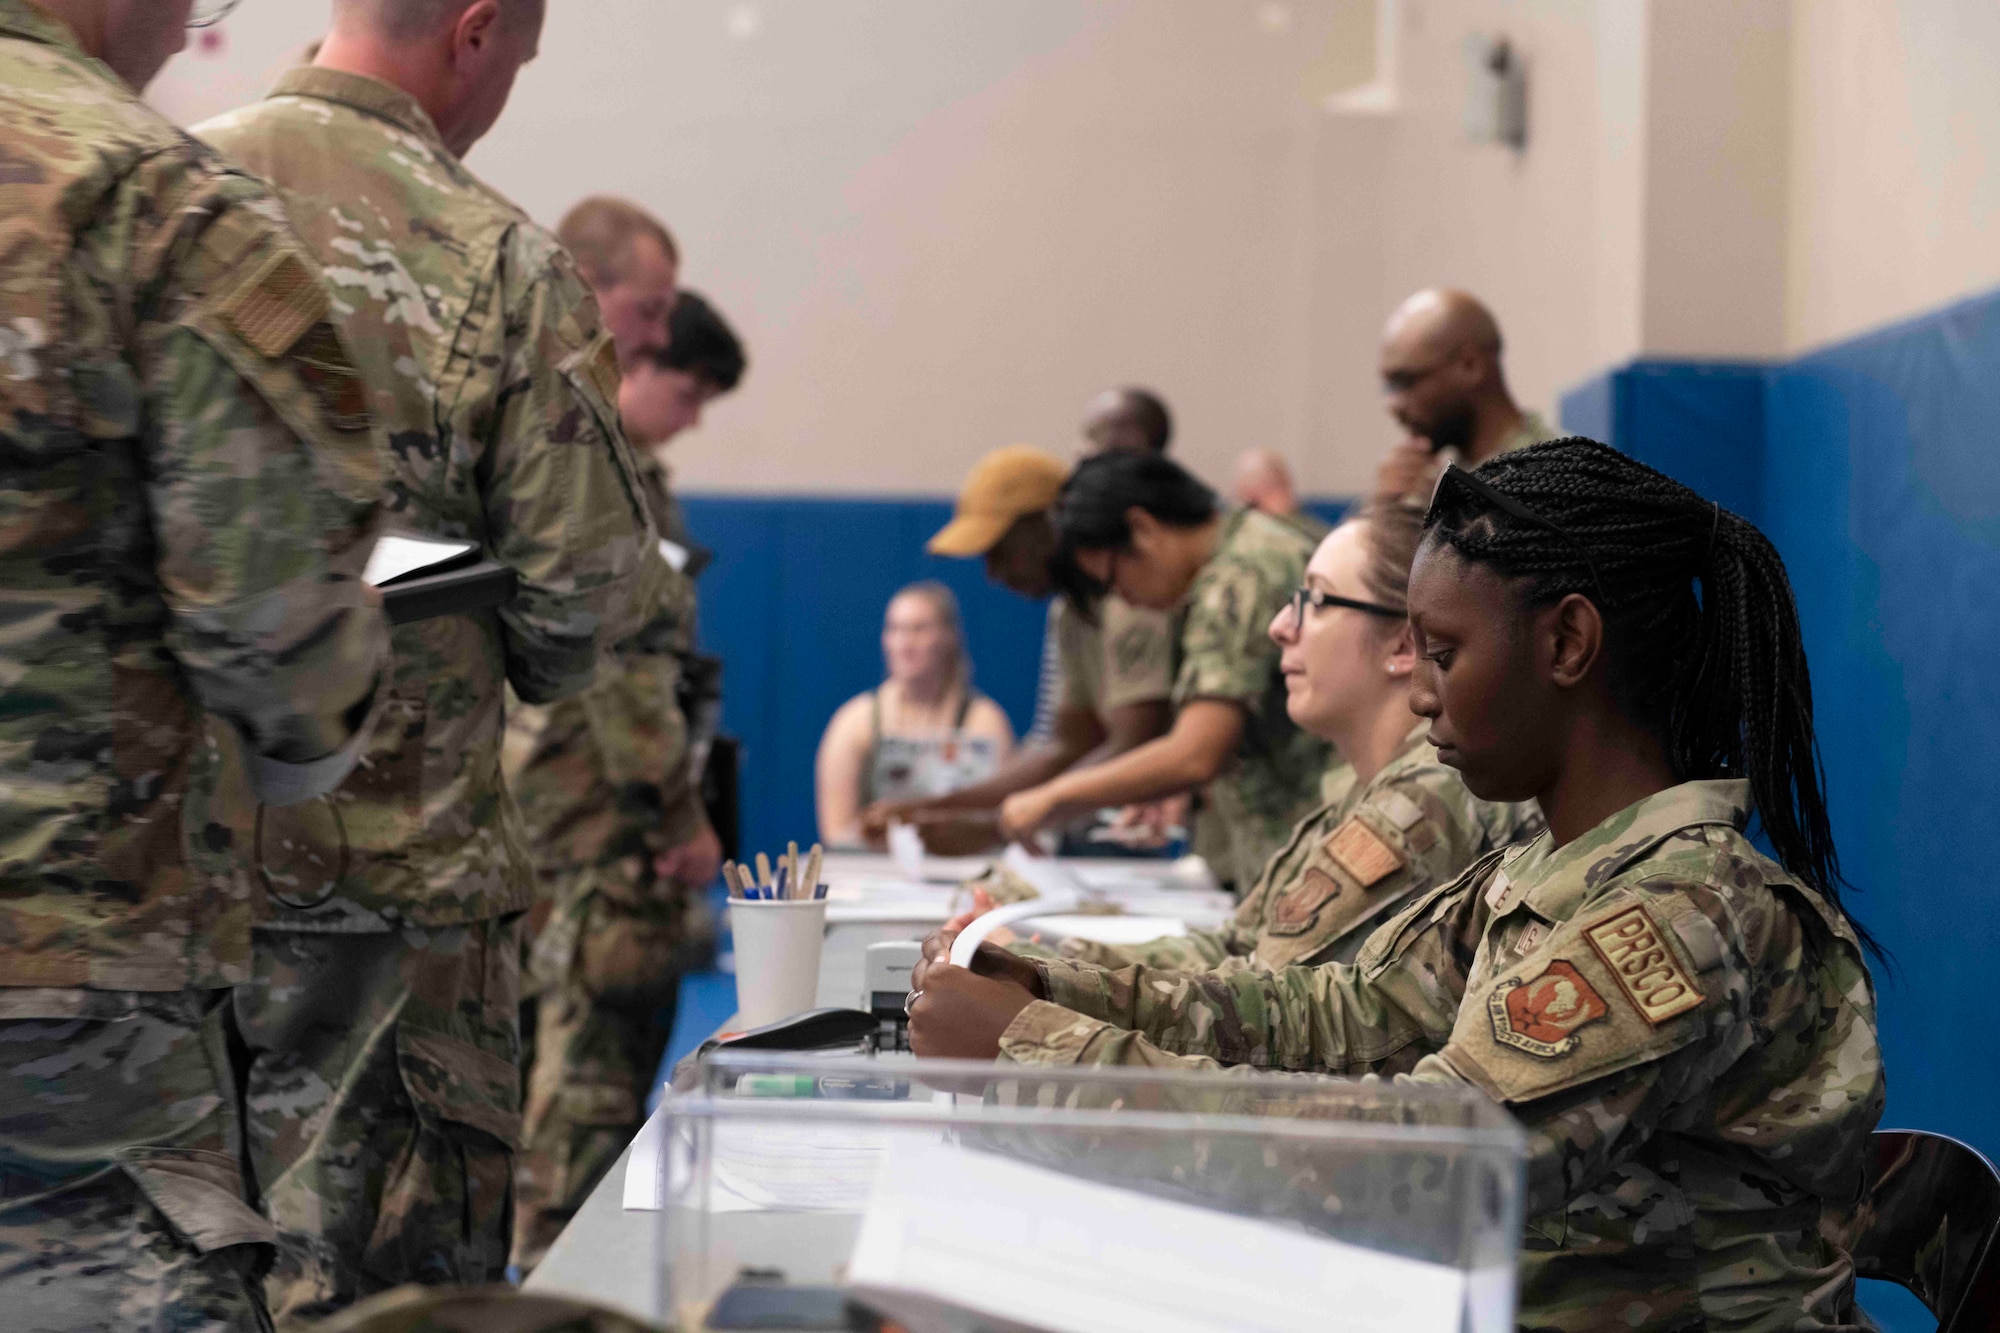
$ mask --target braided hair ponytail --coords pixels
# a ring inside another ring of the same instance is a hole
[[[1605,619],[1610,686],[1620,705],[1660,737],[1678,781],[1747,777],[1758,817],[1782,865],[1841,910],[1841,875],[1823,794],[1824,778],[1814,731],[1811,685],[1795,604],[1782,558],[1757,526],[1653,469],[1597,441],[1573,436],[1502,455],[1477,468],[1477,479],[1545,521],[1538,524],[1494,505],[1470,487],[1445,483],[1432,507],[1425,538],[1517,581],[1529,606],[1548,606],[1575,592],[1591,599]],[[1864,927],[1852,924],[1873,953],[1882,953]]]

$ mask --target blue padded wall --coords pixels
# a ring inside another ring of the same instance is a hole
[[[949,502],[929,499],[861,499],[793,496],[739,497],[694,494],[683,498],[691,534],[717,556],[701,581],[701,647],[724,659],[725,727],[745,743],[742,785],[745,850],[776,850],[789,838],[808,845],[817,834],[812,787],[813,761],[822,731],[839,704],[882,681],[880,625],[888,600],[901,587],[918,579],[939,578],[959,595],[979,687],[1004,707],[1019,732],[1031,721],[1046,609],[988,584],[978,561],[930,558],[923,545],[952,515]]]
[[[1950,1133],[2000,1158],[2000,1066],[1964,1039],[1988,998],[1983,983],[2000,963],[2000,914],[1993,909],[1993,880],[2000,863],[2000,788],[1989,766],[2000,749],[2000,706],[1993,666],[2000,657],[2000,295],[1995,293],[1775,367],[1642,363],[1615,371],[1565,399],[1568,427],[1599,435],[1754,518],[1786,556],[1805,629],[1831,808],[1856,913],[1898,956],[1900,975],[1877,975],[1891,1096],[1884,1124]]]
[[[954,588],[965,615],[978,686],[1005,707],[1019,734],[1031,724],[1046,609],[987,584],[979,561],[930,558],[923,545],[952,515],[949,500],[778,495],[753,497],[695,493],[682,497],[690,530],[717,558],[701,579],[701,647],[725,662],[725,725],[746,747],[742,789],[745,845],[750,849],[781,847],[787,838],[809,843],[816,829],[812,787],[813,762],[820,735],[836,707],[882,679],[879,628],[887,602],[897,589],[917,579],[936,578]],[[1329,522],[1337,521],[1349,502],[1314,498],[1306,506]]]

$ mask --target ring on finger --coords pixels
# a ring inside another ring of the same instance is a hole
[[[905,998],[904,1010],[907,1017],[913,1017],[911,1011],[914,1004],[924,994],[921,988],[909,991]]]

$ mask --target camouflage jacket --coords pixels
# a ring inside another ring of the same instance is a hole
[[[1287,715],[1285,686],[1278,668],[1279,648],[1267,637],[1271,619],[1299,586],[1314,545],[1295,528],[1254,510],[1240,510],[1226,516],[1217,548],[1190,588],[1178,633],[1173,701],[1177,707],[1201,698],[1241,705],[1246,718],[1242,740],[1227,769],[1208,784],[1204,819],[1212,819],[1222,835],[1202,842],[1205,849],[1216,848],[1223,864],[1213,867],[1218,879],[1251,886],[1298,821],[1319,803],[1321,777],[1336,759],[1331,746],[1300,729]]]
[[[562,875],[610,860],[653,855],[690,841],[707,823],[689,758],[688,729],[677,698],[682,660],[693,651],[697,607],[693,580],[676,572],[661,609],[640,633],[618,646],[616,667],[607,666],[594,686],[581,695],[546,707],[522,706],[509,720],[509,777],[527,823],[539,868],[545,876]],[[642,492],[660,533],[682,530],[665,468],[647,455],[639,463]]]
[[[1226,926],[1123,948],[1067,939],[1059,952],[1077,961],[1118,969],[1138,962],[1157,969],[1192,971],[1352,961],[1373,929],[1413,895],[1452,879],[1478,857],[1538,834],[1545,825],[1535,803],[1490,803],[1473,796],[1456,771],[1441,763],[1424,738],[1428,725],[1418,722],[1392,760],[1364,784],[1348,784],[1344,794],[1301,820]]]
[[[299,802],[326,792],[352,768],[359,726],[384,675],[388,632],[358,579],[375,537],[380,479],[363,396],[304,252],[267,191],[176,130],[76,45],[70,30],[18,0],[0,0],[0,501],[0,962],[0,985],[152,990],[226,986],[247,979],[250,925],[263,900],[246,867],[256,799]]]
[[[615,355],[591,294],[557,241],[453,158],[416,100],[385,83],[310,66],[289,72],[269,99],[198,127],[211,143],[272,182],[320,263],[344,336],[359,360],[379,427],[390,531],[474,543],[519,573],[521,594],[498,613],[444,617],[395,630],[396,669],[386,720],[357,774],[331,800],[266,833],[263,855],[285,892],[281,928],[381,931],[403,922],[432,926],[484,919],[527,906],[534,881],[519,814],[501,776],[506,684],[537,704],[573,694],[591,684],[600,654],[644,624],[669,571],[658,555],[618,419]]]
[[[1471,1082],[1511,1109],[1529,1131],[1528,1222],[1522,1262],[1521,1325],[1554,1330],[1827,1329],[1855,1327],[1851,1260],[1819,1228],[1859,1199],[1865,1145],[1881,1113],[1885,1088],[1871,979],[1850,924],[1748,843],[1748,783],[1689,782],[1641,801],[1558,850],[1548,837],[1484,858],[1456,880],[1418,899],[1371,937],[1355,965],[1156,977],[1139,966],[1116,973],[1039,961],[1057,1004],[1032,1003],[1002,1037],[1003,1054],[1020,1061],[1208,1065],[1223,1063],[1343,1074],[1382,1070],[1421,1049],[1412,1079]]]

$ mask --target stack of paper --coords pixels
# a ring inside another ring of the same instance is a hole
[[[957,1311],[975,1310],[991,1321],[1069,1333],[1191,1333],[1222,1328],[1294,1333],[1459,1333],[1467,1299],[1466,1277],[1454,1268],[1395,1256],[1298,1230],[1105,1185],[992,1155],[904,1135],[887,1151],[848,1269],[848,1284],[859,1299],[920,1333],[964,1324]]]

